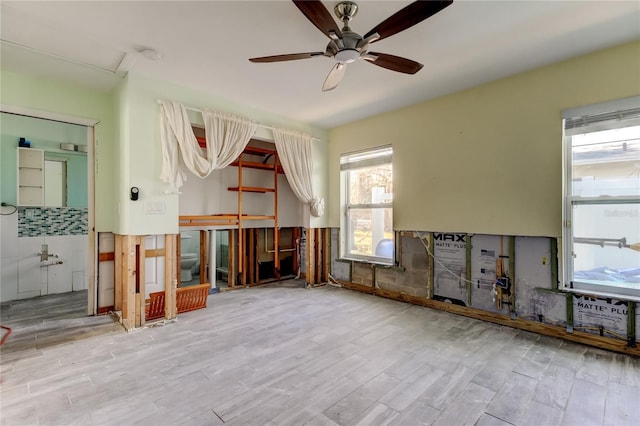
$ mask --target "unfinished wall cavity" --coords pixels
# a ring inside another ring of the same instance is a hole
[[[331,231],[332,276],[348,288],[511,326],[628,353],[640,354],[635,342],[639,332],[637,303],[613,298],[601,298],[564,292],[558,289],[557,242],[555,238],[432,232],[399,232],[395,267],[340,259],[338,228]]]

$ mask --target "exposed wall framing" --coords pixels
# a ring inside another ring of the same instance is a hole
[[[115,269],[114,278],[115,282],[114,291],[114,309],[121,312],[121,322],[125,329],[130,330],[134,328],[144,326],[146,322],[145,313],[145,261],[146,257],[152,257],[165,256],[165,319],[173,319],[177,316],[176,303],[176,291],[177,285],[175,260],[176,252],[176,235],[165,235],[165,245],[164,249],[145,250],[144,236],[115,235],[115,240],[113,257]],[[104,261],[111,259],[111,254],[102,252],[101,257]]]
[[[640,350],[636,343],[637,323],[637,302],[606,299],[564,292],[557,289],[557,242],[554,238],[476,235],[402,231],[397,248],[399,266],[392,267],[367,263],[332,259],[336,278],[346,288],[487,321],[619,352],[639,356]],[[443,265],[449,272],[443,276],[434,276],[434,270],[444,271]],[[442,287],[443,280],[450,283],[448,288],[456,290],[447,292]],[[434,235],[439,236],[440,245],[434,241]],[[337,231],[333,245],[338,244]],[[494,278],[484,279],[488,274]]]
[[[330,247],[331,241],[329,228],[308,228],[306,231],[306,254],[305,263],[306,261],[305,274],[306,282],[312,286],[328,282],[329,278],[329,270],[331,258],[331,252]]]

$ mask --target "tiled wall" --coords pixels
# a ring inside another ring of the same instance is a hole
[[[33,207],[27,208],[20,208],[18,212],[18,237],[25,237],[52,236],[75,235],[88,235],[88,208],[49,207],[45,208]]]

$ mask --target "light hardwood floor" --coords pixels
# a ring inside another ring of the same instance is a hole
[[[126,333],[106,317],[82,317],[87,294],[46,297],[2,306],[2,322],[15,330],[1,350],[1,417],[3,425],[336,425],[539,425],[640,425],[640,360],[626,356],[386,299],[332,287],[305,289],[299,280],[209,295],[208,309],[182,314],[176,322]]]

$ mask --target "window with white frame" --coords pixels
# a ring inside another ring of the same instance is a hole
[[[565,149],[564,154],[564,193],[563,224],[564,284],[566,289],[573,289],[604,296],[640,299],[640,97],[634,97],[563,112]]]
[[[342,224],[341,229],[341,256],[344,258],[392,264],[394,260],[394,242],[392,196],[392,146],[384,146],[363,151],[344,154],[340,157],[341,173]]]

